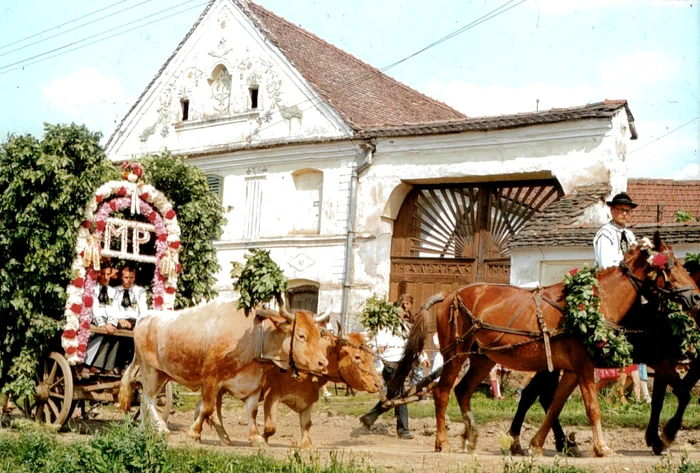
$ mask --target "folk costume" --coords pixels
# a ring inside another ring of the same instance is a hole
[[[635,237],[631,230],[617,225],[614,221],[610,220],[597,233],[594,238],[594,253],[596,269],[600,270],[616,266],[624,259],[624,255],[636,241]]]
[[[100,327],[107,324],[111,315],[113,302],[115,297],[116,289],[108,285],[97,284],[95,288],[94,300],[98,302],[93,305],[93,311],[92,324]],[[88,343],[87,351],[85,361],[86,366],[92,364],[104,339],[104,335],[93,335]]]
[[[113,303],[106,322],[118,328],[119,319],[126,319],[132,323],[132,328],[139,318],[147,312],[148,308],[147,304],[146,291],[143,287],[135,285],[126,290],[123,286],[116,288]],[[132,361],[133,355],[133,339],[125,337],[105,336],[105,340],[101,344],[92,366],[109,371],[122,368]]]

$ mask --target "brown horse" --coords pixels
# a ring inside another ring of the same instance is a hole
[[[534,451],[540,453],[553,420],[558,416],[566,400],[577,384],[580,386],[589,419],[592,426],[594,451],[597,456],[612,454],[603,437],[594,378],[594,364],[581,340],[563,333],[562,307],[566,298],[563,283],[532,291],[511,286],[478,283],[466,286],[444,300],[437,315],[437,327],[439,340],[445,362],[439,382],[433,390],[437,428],[435,450],[450,449],[444,421],[450,392],[470,351],[476,348],[483,355],[472,359],[467,374],[454,389],[464,419],[463,448],[468,440],[470,452],[475,448],[477,433],[470,402],[475,389],[496,363],[521,371],[539,371],[545,369],[564,370],[564,374],[543,424],[531,442]],[[600,289],[601,311],[608,323],[617,324],[629,310],[638,296],[638,291],[651,269],[647,261],[650,249],[636,248],[627,255],[625,262],[618,267],[608,269],[597,273]],[[697,303],[698,289],[670,251],[667,255],[674,263],[650,283]],[[656,250],[666,250],[656,237]],[[415,357],[407,349],[404,358],[410,360]],[[543,337],[543,331],[552,335],[551,339]]]

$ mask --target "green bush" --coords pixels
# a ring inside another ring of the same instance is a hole
[[[260,304],[268,302],[274,298],[281,303],[281,296],[287,291],[288,281],[279,266],[271,259],[269,250],[259,249],[252,249],[244,256],[246,263],[242,266],[237,262],[233,262],[231,276],[236,279],[233,286],[240,295],[237,307],[245,310],[246,314],[252,309]]]
[[[214,288],[216,281],[214,275],[220,268],[215,248],[213,243],[221,237],[222,228],[225,223],[224,212],[220,197],[210,192],[206,176],[200,169],[187,163],[183,157],[173,157],[167,152],[161,155],[144,156],[140,161],[144,168],[144,180],[163,192],[177,212],[179,224],[181,228],[180,260],[183,267],[178,279],[178,291],[176,301],[176,308],[185,308],[199,303],[203,300],[212,300],[217,294]]]
[[[362,309],[359,315],[359,320],[362,325],[374,333],[382,329],[389,329],[396,335],[400,335],[402,318],[399,315],[401,310],[391,303],[382,295],[374,293],[362,304]]]
[[[11,392],[16,399],[31,395],[34,389],[33,376],[37,361],[49,348],[50,341],[61,327],[66,299],[65,289],[70,280],[77,233],[87,203],[93,196],[95,189],[103,182],[118,175],[116,170],[107,159],[99,143],[101,134],[88,131],[83,125],[45,125],[44,138],[38,139],[30,135],[10,136],[0,146],[0,333],[0,384],[4,392]]]

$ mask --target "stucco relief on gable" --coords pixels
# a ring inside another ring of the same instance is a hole
[[[238,140],[250,143],[262,140],[261,132],[279,123],[287,124],[287,137],[300,133],[305,110],[298,104],[285,102],[285,85],[274,62],[251,52],[248,47],[238,56],[225,37],[217,35],[210,40],[216,46],[202,49],[208,53],[202,55],[200,60],[196,60],[197,66],[190,66],[174,74],[158,97],[157,115],[154,121],[141,130],[139,140],[145,144],[157,131],[163,139],[167,138],[173,126],[181,132],[180,124],[212,121],[230,118],[244,122],[239,124]],[[221,29],[226,29],[227,15],[218,18]],[[183,119],[184,101],[188,110],[187,119]],[[199,57],[194,53],[192,58]]]
[[[161,137],[165,138],[169,135],[171,124],[179,120],[178,116],[180,103],[181,99],[189,99],[192,95],[192,91],[198,87],[199,81],[204,75],[203,71],[195,67],[189,67],[174,75],[158,98],[159,102],[156,119],[154,123],[144,128],[139,136],[139,140],[144,143],[155,133],[160,125],[160,133]],[[192,108],[190,112],[192,119],[197,119],[201,116],[196,109]],[[178,99],[175,107],[173,107],[173,95],[176,95]]]

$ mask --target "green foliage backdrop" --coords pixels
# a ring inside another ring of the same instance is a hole
[[[183,308],[195,305],[204,300],[210,300],[217,294],[213,287],[216,281],[214,275],[220,268],[213,242],[220,238],[225,220],[220,197],[209,192],[206,176],[200,169],[190,165],[181,157],[173,157],[167,152],[161,155],[144,157],[140,161],[144,168],[144,180],[163,192],[172,204],[178,215],[178,221],[182,231],[180,254],[182,269],[178,279],[178,290],[175,308]]]
[[[44,137],[40,140],[30,135],[10,136],[0,147],[0,333],[2,353],[0,353],[0,387],[17,395],[27,394],[33,391],[32,377],[36,362],[60,327],[66,299],[65,289],[70,279],[77,231],[87,203],[101,182],[118,176],[116,169],[110,164],[99,144],[100,134],[91,132],[84,126],[46,124]]]
[[[30,135],[10,136],[0,146],[0,390],[10,393],[17,400],[34,392],[33,374],[38,360],[45,356],[48,349],[57,349],[66,301],[65,289],[70,280],[77,230],[83,218],[84,210],[97,187],[109,180],[120,178],[120,172],[108,160],[99,144],[101,134],[91,132],[84,126],[46,124],[44,138],[38,139]],[[177,212],[182,231],[180,256],[182,265],[176,307],[187,307],[215,296],[213,275],[219,268],[212,240],[220,237],[224,217],[219,197],[209,193],[206,177],[202,171],[187,164],[185,160],[165,155],[144,157],[145,180],[164,192]]]

